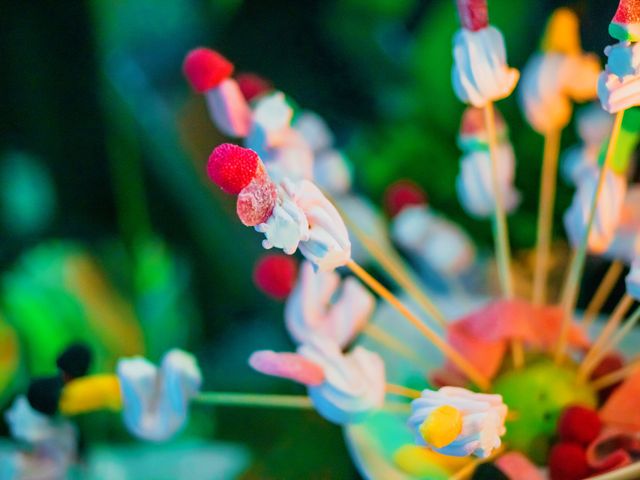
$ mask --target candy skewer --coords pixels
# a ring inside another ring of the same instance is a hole
[[[537,305],[545,304],[546,298],[546,292],[553,223],[553,215],[556,193],[558,162],[561,130],[553,130],[545,135],[544,140],[543,169],[542,167],[537,230],[537,237],[536,258],[532,302]]]
[[[605,375],[593,381],[590,385],[594,390],[599,391],[616,384],[622,381],[636,371],[636,369],[640,368],[640,357],[635,357],[637,358],[623,367],[615,371]]]
[[[251,393],[217,392],[202,392],[192,399],[192,402],[203,405],[209,405],[233,407],[265,408],[313,410],[315,408],[310,398],[304,395],[255,394]],[[394,411],[392,412],[406,411],[408,404],[399,402],[386,402],[383,410]]]
[[[495,197],[495,212],[493,226],[498,270],[502,291],[505,298],[509,299],[513,297],[513,284],[511,268],[511,257],[505,209],[498,177],[497,141],[494,106],[492,102],[488,102],[484,109],[484,118],[488,136],[491,170],[492,186]],[[522,343],[515,339],[511,344],[512,357],[516,368],[521,368],[524,363],[524,353]]]
[[[439,326],[444,328],[447,324],[447,320],[445,316],[428,296],[419,288],[409,272],[397,257],[395,251],[385,251],[350,219],[343,210],[338,207],[335,201],[331,201],[339,210],[342,217],[346,224],[367,251],[373,258],[389,275],[394,281],[410,295],[427,314],[437,322]]]
[[[624,115],[624,110],[616,114],[616,115],[605,157],[599,176],[597,186],[593,196],[588,219],[582,239],[572,258],[566,278],[562,296],[561,305],[564,311],[564,315],[556,348],[554,359],[558,365],[562,362],[567,344],[568,333],[577,300],[578,292],[587,254],[588,243],[590,232],[594,222],[597,204],[604,181],[614,155]]]
[[[607,271],[585,311],[582,324],[586,327],[592,323],[601,310],[624,270],[624,264],[622,261],[616,260],[611,265]]]
[[[387,383],[386,388],[387,393],[395,395],[413,399],[421,397],[421,391],[409,388],[399,385]]]
[[[578,370],[578,380],[583,381],[587,378],[588,372],[592,366],[593,359],[597,357],[598,353],[605,345],[628,311],[634,303],[634,298],[627,294],[625,294],[616,307],[613,313],[608,320],[600,334],[585,357]]]
[[[593,371],[606,354],[618,345],[637,323],[640,319],[640,306],[634,312],[624,323],[618,332],[595,353],[592,360],[589,364],[584,366],[585,372],[583,378],[587,378]]]
[[[428,326],[421,321],[403,304],[399,301],[397,297],[355,262],[351,259],[346,265],[361,281],[377,294],[384,299],[399,312],[437,348],[471,380],[475,383],[483,390],[488,390],[490,386],[489,380],[483,375],[466,359]]]

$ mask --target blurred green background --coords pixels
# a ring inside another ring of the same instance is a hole
[[[144,349],[154,361],[168,346],[179,345],[194,351],[202,363],[206,389],[258,392],[301,392],[294,385],[253,374],[245,363],[250,352],[257,348],[290,349],[282,324],[282,306],[262,296],[250,282],[252,266],[262,249],[254,233],[236,222],[232,200],[209,187],[202,174],[209,150],[225,139],[209,124],[203,100],[190,92],[180,72],[184,53],[198,44],[213,47],[232,60],[238,72],[257,72],[304,106],[323,115],[355,165],[357,188],[378,203],[391,180],[409,177],[425,187],[432,205],[466,227],[481,246],[490,246],[490,224],[471,220],[460,208],[453,187],[460,155],[455,142],[463,106],[455,99],[450,85],[451,39],[457,25],[453,0],[323,0],[291,1],[99,0],[64,2],[2,2],[0,9],[0,93],[0,211],[1,325],[11,326],[3,339],[2,371],[3,405],[24,386],[28,373],[49,373],[57,351],[69,340],[84,338],[93,343],[99,360],[96,368],[109,368],[117,356]],[[308,413],[201,408],[189,433],[246,445],[250,453],[242,478],[358,478],[337,428]],[[549,12],[567,4],[581,13],[584,50],[600,53],[608,42],[607,25],[615,7],[612,1],[491,0],[490,18],[505,34],[510,64],[521,69],[536,47]],[[533,246],[542,141],[524,122],[514,96],[498,104],[508,122],[517,157],[517,184],[525,200],[510,220],[510,233],[516,249]],[[99,416],[88,419],[82,433],[95,442],[128,440],[121,430]],[[556,235],[562,236],[560,218],[571,197],[571,190],[561,183],[556,212]],[[563,134],[563,148],[576,142],[572,127]],[[605,266],[595,265],[595,275]]]

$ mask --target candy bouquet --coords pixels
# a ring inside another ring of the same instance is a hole
[[[286,95],[255,75],[234,75],[234,65],[216,51],[198,47],[187,54],[182,69],[193,90],[204,95],[212,122],[233,141],[214,146],[206,166],[208,178],[227,194],[235,197],[239,222],[253,229],[268,254],[256,264],[253,281],[266,293],[285,302],[282,320],[296,348],[290,351],[257,350],[246,360],[256,372],[291,380],[306,388],[298,395],[201,391],[202,377],[196,358],[183,350],[169,350],[156,365],[141,357],[122,357],[111,372],[89,373],[90,348],[71,344],[57,359],[58,375],[34,379],[7,414],[13,436],[33,445],[33,453],[63,465],[73,453],[73,416],[102,409],[120,412],[125,428],[136,438],[157,442],[171,438],[184,427],[192,404],[264,408],[313,409],[328,421],[342,426],[355,463],[366,478],[562,480],[640,478],[640,361],[634,327],[640,318],[640,261],[637,186],[629,185],[632,153],[640,133],[638,118],[640,68],[636,56],[640,31],[640,3],[621,0],[609,32],[619,42],[606,48],[607,63],[602,72],[597,56],[581,51],[577,14],[567,9],[556,10],[550,19],[537,52],[521,72],[507,64],[505,38],[490,22],[486,0],[457,0],[461,27],[453,39],[452,86],[459,100],[467,104],[457,142],[462,152],[455,191],[468,214],[493,222],[496,270],[484,267],[483,283],[491,284],[490,270],[497,272],[497,290],[470,288],[466,276],[479,264],[472,238],[428,204],[425,193],[408,179],[393,184],[386,193],[386,209],[392,218],[388,226],[378,208],[352,188],[352,167],[321,116],[301,108]],[[544,136],[535,258],[530,292],[516,293],[506,214],[516,210],[522,199],[514,184],[516,153],[510,143],[508,125],[495,104],[517,90],[522,112],[533,129]],[[562,157],[562,170],[577,189],[563,220],[572,249],[561,291],[554,295],[549,288],[552,228],[561,134],[572,118],[575,103],[594,102],[579,113],[580,144]],[[612,258],[613,264],[584,313],[575,310],[587,253]],[[624,296],[610,316],[599,314],[626,262],[631,265]],[[431,288],[425,278],[436,279],[441,288]],[[368,270],[375,263],[383,282]],[[69,439],[64,446],[51,440],[56,437]]]

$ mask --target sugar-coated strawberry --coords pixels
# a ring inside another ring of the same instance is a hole
[[[261,162],[258,164],[258,170],[255,176],[247,186],[241,190],[237,198],[236,209],[237,214],[242,223],[247,226],[255,226],[267,221],[274,209],[277,198],[277,189],[274,183],[270,179]]]
[[[562,442],[555,445],[551,449],[548,462],[550,478],[552,480],[581,480],[589,476],[590,470],[587,461],[585,449],[577,443]]]
[[[243,73],[236,76],[236,80],[241,91],[246,101],[248,102],[272,90],[273,88],[272,84],[267,80],[260,76],[252,73]]]
[[[487,27],[488,25],[488,13],[487,0],[457,0],[457,4],[461,25],[466,29],[472,31],[477,31]]]
[[[287,298],[294,286],[297,274],[297,263],[294,257],[282,254],[267,254],[260,259],[256,264],[253,273],[253,278],[254,282],[259,289],[268,295],[276,299],[283,299]]]
[[[232,144],[225,143],[218,146],[213,150],[209,158],[207,166],[207,171],[209,178],[227,193],[237,195],[253,180],[262,161],[254,151]]]
[[[422,205],[426,203],[426,197],[422,189],[415,183],[409,180],[399,180],[390,185],[385,192],[384,197],[385,208],[391,217],[396,216],[403,208],[411,206]]]
[[[183,63],[183,72],[193,89],[199,93],[203,93],[211,89],[216,87],[223,81],[230,77],[234,69],[233,64],[217,52],[207,48],[200,47],[190,51],[186,56]]]
[[[620,0],[618,7],[609,27],[609,31],[610,35],[620,41],[627,41],[636,42],[640,40],[640,0]]]
[[[558,421],[558,433],[561,440],[569,442],[574,442],[584,446],[589,445],[599,434],[602,428],[602,423],[596,411],[590,408],[578,405],[574,405],[566,408],[561,414]]]

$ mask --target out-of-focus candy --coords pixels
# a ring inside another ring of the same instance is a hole
[[[635,431],[640,431],[640,408],[638,408],[638,399],[640,399],[640,369],[627,378],[611,395],[607,401],[601,408],[599,412],[600,417],[604,424],[625,429],[631,429]]]
[[[278,254],[269,254],[264,256],[256,263],[253,273],[253,279],[258,288],[270,296],[277,299],[284,299],[288,297],[292,290],[295,284],[298,269],[296,260],[290,256]]]
[[[299,354],[293,353],[280,353],[264,350],[254,352],[249,359],[249,363],[252,368],[261,373],[268,375],[286,378],[308,386],[316,386],[321,384],[325,378],[324,370],[321,366]]]

